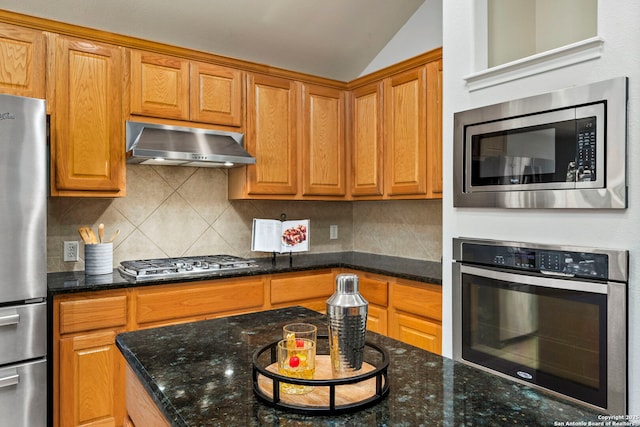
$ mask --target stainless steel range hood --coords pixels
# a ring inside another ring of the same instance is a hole
[[[126,141],[127,163],[151,165],[167,165],[201,167],[228,167],[241,166],[247,164],[255,164],[256,160],[243,148],[244,134],[199,128],[194,128],[130,121],[126,121]]]

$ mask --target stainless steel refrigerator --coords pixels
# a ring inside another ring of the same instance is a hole
[[[0,425],[22,427],[45,426],[47,421],[47,374],[46,241],[47,171],[46,119],[44,100],[4,95],[0,95]]]

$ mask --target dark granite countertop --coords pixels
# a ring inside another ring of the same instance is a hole
[[[530,388],[375,333],[367,332],[367,340],[386,348],[390,356],[389,372],[390,392],[384,400],[371,407],[349,414],[330,416],[311,416],[295,414],[270,407],[257,399],[252,390],[251,366],[253,353],[262,346],[280,338],[282,325],[299,319],[326,328],[326,318],[321,314],[299,307],[282,309],[126,333],[118,336],[116,342],[126,360],[158,407],[173,426],[433,426],[495,426],[516,425],[529,426],[586,425],[589,421],[598,422],[598,413]]]
[[[115,268],[112,274],[91,276],[86,276],[84,271],[48,273],[48,287],[50,295],[93,290],[101,290],[172,283],[178,283],[236,277],[242,277],[267,274],[292,272],[328,268],[349,268],[429,283],[441,284],[442,267],[441,263],[428,261],[372,254],[357,252],[341,252],[339,253],[309,254],[301,254],[293,255],[291,264],[289,255],[278,255],[275,267],[269,257],[254,258],[257,262],[257,267],[248,269],[220,271],[210,275],[193,278],[178,278],[137,282],[122,274]]]

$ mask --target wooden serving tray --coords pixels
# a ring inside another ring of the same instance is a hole
[[[347,384],[335,386],[335,406],[353,405],[376,396],[376,377],[351,384]],[[279,394],[281,402],[285,404],[294,405],[302,408],[325,407],[329,406],[330,398],[330,386],[326,385],[314,386],[312,391],[306,394],[291,394],[281,393]],[[334,378],[332,373],[330,355],[317,355],[315,362],[316,366],[314,380],[329,380]],[[273,381],[261,374],[258,374],[258,385],[262,393],[273,400]],[[352,377],[373,371],[375,367],[368,363],[364,362],[361,369],[352,373]],[[278,367],[277,362],[269,365],[264,369],[270,372],[278,373]]]

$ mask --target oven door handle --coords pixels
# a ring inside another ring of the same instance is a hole
[[[462,264],[460,267],[460,274],[467,274],[513,283],[517,285],[527,285],[588,292],[603,294],[608,294],[608,283],[599,283],[588,281],[569,280],[565,279],[549,277],[541,277],[483,268]]]
[[[574,274],[557,272],[552,271],[548,271],[540,270],[540,273],[544,274],[544,275],[560,277],[573,278],[576,276]]]

